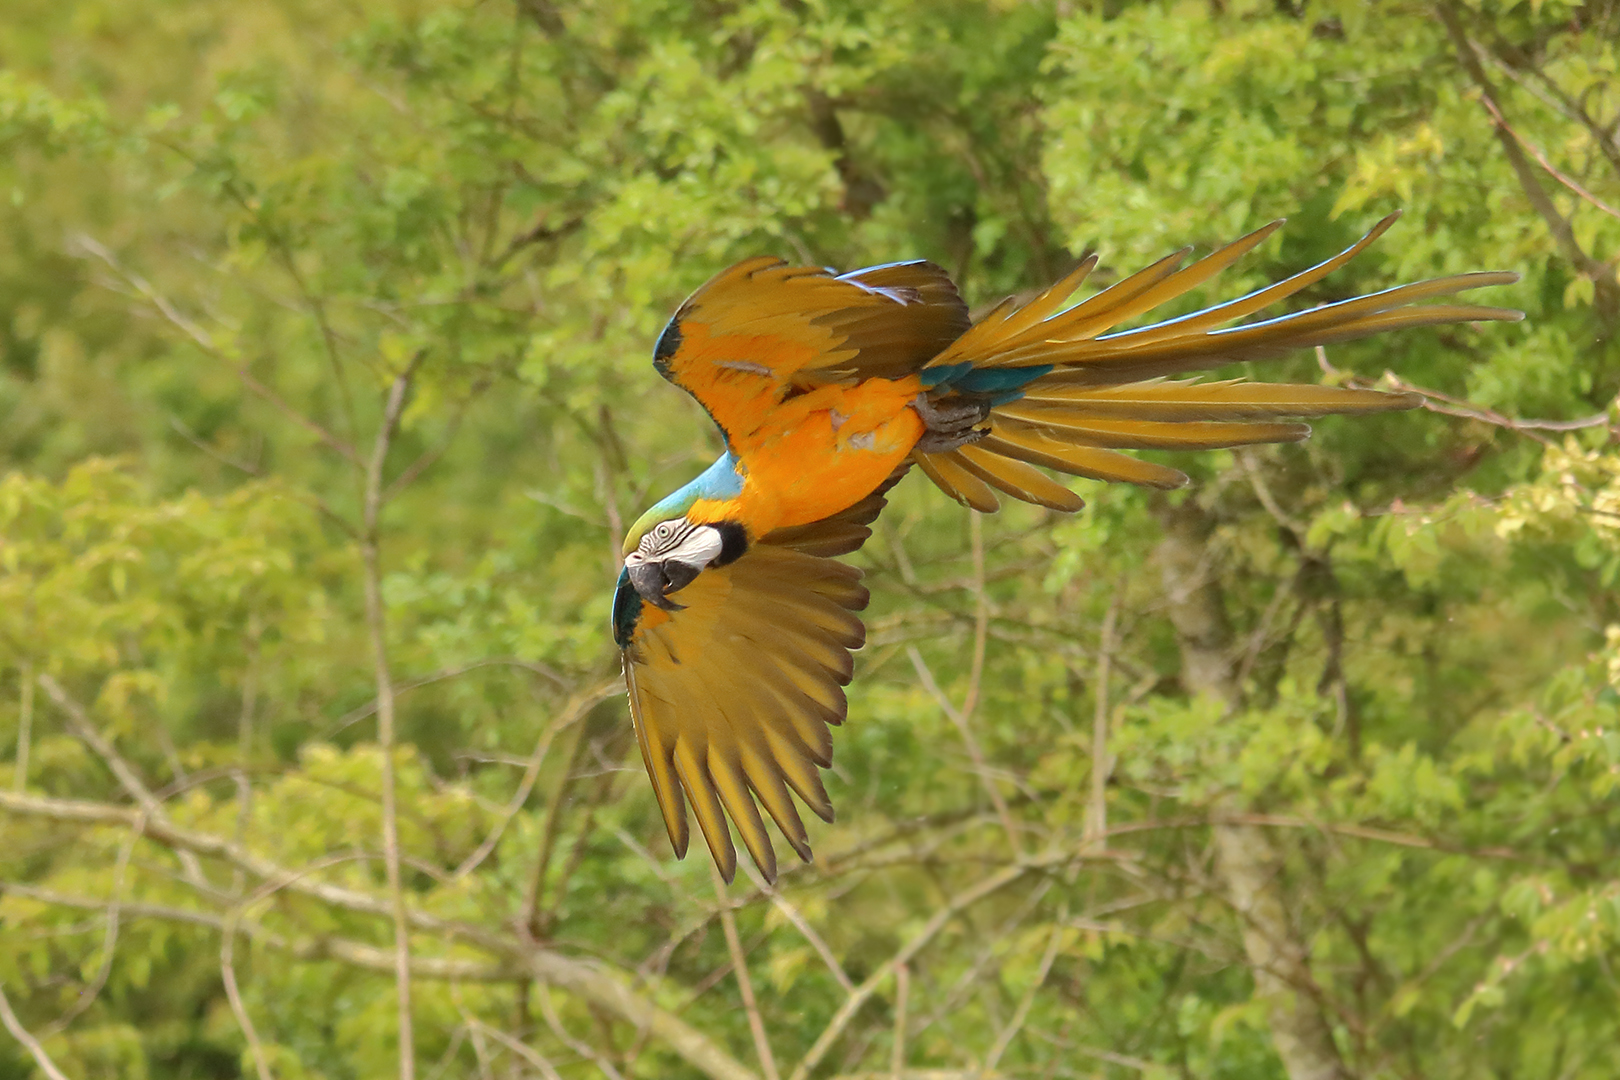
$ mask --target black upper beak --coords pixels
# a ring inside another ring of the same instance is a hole
[[[626,568],[631,584],[642,598],[657,607],[667,611],[683,611],[685,606],[675,603],[667,598],[668,593],[679,589],[690,583],[701,570],[682,563],[643,562]]]

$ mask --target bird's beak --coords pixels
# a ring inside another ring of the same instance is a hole
[[[668,593],[679,589],[690,583],[700,571],[684,563],[644,562],[627,568],[630,582],[640,596],[648,602],[665,611],[675,611],[684,610],[684,605],[677,604],[667,598]]]

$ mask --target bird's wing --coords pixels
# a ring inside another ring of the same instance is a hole
[[[970,323],[966,307],[945,272],[931,262],[915,261],[872,267],[837,276],[823,268],[794,266],[774,257],[756,257],[725,270],[695,292],[672,317],[654,348],[654,366],[669,380],[696,397],[733,443],[744,440],[789,393],[854,378],[898,378],[919,369],[965,331]]]
[[[1167,378],[1411,327],[1522,318],[1518,310],[1451,303],[1419,303],[1486,286],[1509,284],[1519,278],[1512,272],[1466,273],[1415,283],[1259,321],[1230,326],[1314,285],[1363,251],[1394,222],[1392,214],[1342,253],[1276,284],[1207,309],[1134,329],[1114,329],[1201,285],[1259,244],[1282,224],[1276,221],[1182,268],[1183,250],[1070,307],[1064,305],[1097,262],[1094,257],[1021,308],[1009,301],[990,312],[930,363],[971,372],[962,383],[1006,381],[1019,391],[991,409],[987,438],[944,453],[913,455],[926,474],[952,497],[983,512],[997,509],[997,492],[1060,510],[1077,510],[1081,499],[1031,465],[1094,479],[1172,488],[1187,481],[1179,470],[1118,452],[1133,449],[1203,449],[1300,440],[1310,434],[1304,418],[1417,407],[1419,395],[1349,387],[1257,383],[1238,380],[1207,382]]]
[[[847,707],[843,689],[853,672],[851,652],[864,644],[865,629],[858,615],[869,599],[859,571],[835,559],[862,546],[897,474],[882,489],[839,514],[819,522],[769,534],[731,564],[706,570],[672,597],[684,608],[670,613],[643,603],[623,577],[615,605],[615,621],[636,735],[675,853],[684,857],[688,841],[687,802],[726,881],[735,876],[736,856],[726,817],[735,824],[748,851],[767,879],[775,881],[775,856],[756,799],[802,859],[811,860],[808,836],[789,791],[827,822],[834,814],[818,770],[831,764],[830,726],[842,723]]]

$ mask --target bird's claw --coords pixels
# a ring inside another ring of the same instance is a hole
[[[991,406],[987,401],[963,400],[950,404],[937,404],[929,400],[926,393],[918,393],[911,404],[925,425],[925,430],[915,447],[923,453],[943,453],[980,440],[989,434],[988,429],[977,429],[989,416]]]

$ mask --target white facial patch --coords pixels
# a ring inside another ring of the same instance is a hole
[[[719,555],[723,546],[723,539],[717,528],[693,525],[682,519],[660,522],[641,539],[636,551],[626,558],[627,563],[646,561],[650,562],[673,561],[697,568],[702,568]]]
[[[704,525],[693,529],[665,558],[696,567],[705,567],[720,554],[723,546],[723,538],[718,530]]]

